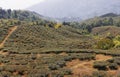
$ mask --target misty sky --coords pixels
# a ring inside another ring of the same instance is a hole
[[[1,7],[5,9],[24,9],[29,7],[33,5],[44,1],[45,0],[0,0],[0,7]]]
[[[95,16],[99,16],[107,13],[115,13],[120,14],[120,0],[46,0],[42,2],[33,6],[28,8],[28,10],[34,11],[44,16],[46,16],[56,18],[73,17],[88,18],[90,18]]]
[[[21,10],[23,9],[32,11],[36,11],[35,12],[40,14],[41,15],[55,18],[66,17],[75,17],[88,18],[96,16],[98,16],[108,13],[115,13],[120,14],[120,0],[0,0],[0,7],[2,7],[4,9],[21,9]]]

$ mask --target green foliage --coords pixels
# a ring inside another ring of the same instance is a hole
[[[92,75],[92,77],[108,77],[106,72],[102,71],[94,71]]]
[[[120,65],[120,57],[116,57],[112,60],[114,60],[114,64],[115,63],[119,65]]]
[[[112,25],[110,26],[115,26],[119,27],[120,25],[120,16],[117,16],[113,17],[97,17],[85,20],[81,22],[63,22],[63,25],[67,25],[77,28],[84,30],[86,33],[84,34],[91,33],[92,29],[96,27],[108,26]]]
[[[113,70],[117,70],[118,69],[118,65],[115,63],[110,63],[109,66],[110,69]]]
[[[11,77],[13,76],[13,77],[18,76],[20,77],[25,75],[29,77],[50,77],[48,76],[55,77],[63,77],[69,75],[71,77],[73,76],[72,70],[70,68],[66,67],[66,63],[75,59],[79,59],[84,61],[93,60],[95,59],[96,54],[102,54],[114,56],[114,58],[106,61],[98,61],[93,64],[94,68],[98,69],[98,71],[93,73],[93,75],[91,76],[90,77],[110,77],[106,72],[101,72],[101,70],[107,71],[107,69],[115,70],[117,69],[119,64],[120,64],[120,57],[116,57],[113,55],[120,54],[120,52],[102,51],[86,50],[68,50],[68,51],[64,51],[64,54],[66,52],[67,55],[61,55],[62,52],[63,54],[63,51],[46,51],[46,53],[40,53],[42,54],[36,53],[33,54],[32,52],[30,53],[25,54],[21,53],[10,53],[10,54],[6,56],[2,55],[0,57],[0,63],[2,63],[5,65],[1,66],[0,67],[0,74],[2,73],[1,77],[3,77],[3,75],[7,75]],[[83,77],[88,77],[90,76],[86,75]],[[14,76],[14,73],[16,73],[16,75]],[[64,59],[68,58],[67,59],[67,60]]]
[[[51,27],[46,28],[45,26],[35,25],[24,25],[26,24],[18,26],[17,30],[13,33],[12,34],[6,42],[5,45],[5,49],[7,49],[12,52],[27,53],[35,52],[39,51],[43,49],[47,50],[50,49],[65,49],[63,48],[67,49],[74,48],[72,49],[79,48],[90,48],[92,43],[91,42],[92,38],[88,38],[91,36],[82,36],[82,34],[81,30],[80,30],[73,28],[72,28],[68,26],[62,26],[61,28],[57,29],[55,29]],[[82,42],[85,41],[87,42]]]
[[[117,36],[113,39],[114,44],[115,44],[114,48],[119,48],[120,46],[120,36],[119,35]]]
[[[53,27],[56,29],[60,28],[62,25],[63,24],[58,23]]]
[[[99,70],[107,70],[108,68],[107,67],[109,63],[104,61],[98,61],[94,62],[94,63],[93,67]]]
[[[50,64],[49,67],[50,70],[57,70],[59,67],[60,69],[59,65],[54,64]]]
[[[26,20],[24,21],[34,21],[40,19],[40,16],[37,14],[33,12],[28,11],[14,10],[9,9],[5,10],[1,8],[0,9],[0,19],[17,19],[22,21]]]
[[[64,75],[59,72],[55,71],[51,73],[51,76],[54,77],[64,77]]]
[[[106,38],[102,38],[104,39],[100,39],[97,43],[97,48],[100,49],[105,49],[103,50],[109,49],[113,47],[114,47],[114,43],[112,39]]]
[[[72,70],[68,68],[64,68],[59,70],[62,72],[59,72],[63,75],[72,75]]]

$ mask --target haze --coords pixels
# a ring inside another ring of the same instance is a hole
[[[42,15],[56,18],[65,17],[77,17],[86,18],[102,15],[108,13],[118,13],[119,15],[120,11],[120,0],[47,0],[43,2],[28,8],[28,9],[36,12]]]
[[[4,8],[5,9],[24,9],[33,5],[44,1],[45,0],[0,0],[0,7]]]

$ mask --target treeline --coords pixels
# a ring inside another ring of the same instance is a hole
[[[118,17],[97,17],[83,21],[84,22],[63,22],[63,25],[67,25],[77,28],[81,29],[86,30],[89,32],[91,32],[91,31],[94,27],[107,26],[115,26],[120,27],[120,16],[116,16]]]
[[[24,21],[23,20],[31,21],[40,19],[40,17],[37,13],[28,11],[16,10],[7,9],[7,10],[0,8],[0,19],[16,19]]]
[[[22,25],[26,26],[27,25],[32,26],[32,25],[45,26],[47,29],[47,27],[51,28],[55,28],[56,29],[61,27],[63,25],[60,23],[54,22],[45,20],[41,20],[31,21],[23,21],[16,19],[0,19],[0,26],[11,26],[9,25],[13,26],[16,25],[17,26]]]
[[[42,16],[41,16],[38,14],[34,12],[19,10],[13,10],[9,9],[5,10],[1,8],[0,9],[0,26],[9,25],[37,25],[49,27],[53,27],[57,29],[58,28],[62,25],[61,24],[54,21],[51,21],[43,19]]]

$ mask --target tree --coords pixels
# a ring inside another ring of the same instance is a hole
[[[109,25],[113,25],[113,19],[111,18],[108,19]]]
[[[113,41],[114,41],[115,46],[113,47],[118,48],[120,47],[120,35],[119,35],[115,37]]]
[[[60,28],[62,25],[63,24],[58,23],[53,27],[56,29]]]
[[[3,14],[2,11],[3,11],[1,7],[0,10],[0,19],[3,18]]]
[[[12,12],[11,9],[9,9],[7,10],[8,14],[8,17],[10,20]]]
[[[13,13],[14,14],[14,18],[18,18],[17,13],[17,11],[15,9]]]
[[[102,38],[104,39],[99,40],[97,44],[97,48],[100,49],[105,49],[103,50],[109,49],[113,47],[114,47],[114,43],[112,39],[106,38]]]

